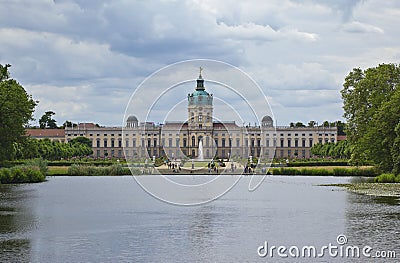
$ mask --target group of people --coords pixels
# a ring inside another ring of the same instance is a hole
[[[167,164],[168,169],[172,170],[175,173],[179,173],[181,170],[181,165],[180,163],[172,162],[168,160],[169,161],[165,161],[166,166]],[[212,161],[207,164],[208,169],[208,173],[219,173],[219,164]],[[243,173],[246,174],[251,174],[253,173],[256,166],[256,165],[253,164],[247,165],[247,163],[244,167]],[[230,169],[233,174],[236,170],[237,169],[236,164],[235,165],[232,161]]]
[[[251,174],[253,171],[251,167],[246,165],[245,164],[244,170],[244,174]]]
[[[213,162],[209,162],[211,163],[208,163],[207,168],[208,166],[208,173],[212,173],[213,170],[214,172],[218,173],[218,165]]]
[[[172,169],[174,173],[181,171],[181,167],[180,164],[178,164],[171,162],[167,162],[168,169]]]

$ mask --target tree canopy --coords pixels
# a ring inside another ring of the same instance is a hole
[[[55,116],[55,112],[51,111],[46,111],[42,116],[39,121],[39,125],[41,129],[46,129],[46,128],[50,129],[54,129],[58,128],[56,122],[52,117],[54,114]]]
[[[13,151],[13,144],[22,139],[25,134],[25,127],[33,117],[34,108],[38,104],[32,98],[18,82],[10,77],[8,69],[11,66],[7,64],[4,66],[0,65],[0,161],[10,159]]]
[[[314,155],[321,157],[329,157],[341,159],[346,159],[350,158],[352,150],[347,140],[342,140],[344,141],[335,142],[337,143],[329,142],[324,144],[320,143],[314,145],[311,149],[311,153]]]
[[[75,127],[79,126],[77,124],[72,122],[68,120],[66,120],[60,128],[63,129],[65,129],[65,127]]]
[[[398,150],[400,141],[400,69],[398,65],[394,64],[382,64],[376,67],[367,69],[363,71],[359,68],[353,69],[345,79],[344,87],[341,92],[344,104],[344,116],[347,120],[347,125],[346,132],[350,143],[355,147],[351,157],[351,161],[356,164],[361,164],[369,160],[373,161],[382,171],[400,173]]]
[[[75,138],[70,141],[71,144],[75,144],[78,143],[83,144],[89,147],[90,148],[92,148],[92,141],[88,138],[81,136]]]
[[[69,143],[64,143],[56,141],[52,141],[49,139],[37,139],[28,137],[19,143],[14,143],[13,156],[16,159],[26,159],[37,158],[41,157],[47,160],[55,160],[66,159],[74,157],[85,157],[91,155],[93,152],[91,147],[84,143],[77,142]]]

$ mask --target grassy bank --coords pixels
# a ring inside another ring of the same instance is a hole
[[[270,173],[274,175],[302,175],[323,176],[362,176],[373,177],[378,175],[378,173],[374,167],[347,167],[327,166],[322,167],[288,167],[274,168],[270,169]]]
[[[138,175],[143,173],[141,169],[137,168],[133,168],[129,169],[128,167],[123,167],[122,165],[114,164],[115,165],[105,166],[99,166],[77,165],[73,165],[68,167],[67,170],[67,175],[78,176],[105,176],[126,175],[136,174]]]
[[[49,167],[48,168],[48,175],[51,176],[64,175],[68,175],[68,168],[70,167],[66,166],[51,166]]]

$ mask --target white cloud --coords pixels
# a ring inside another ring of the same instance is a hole
[[[257,25],[253,23],[247,23],[242,25],[234,26],[229,26],[222,22],[218,26],[218,30],[221,36],[226,38],[233,39],[237,41],[244,40],[253,40],[257,41],[260,40],[264,40],[268,41],[275,40],[279,37],[277,32],[268,25],[264,26],[260,25]]]
[[[378,27],[369,24],[358,22],[360,21],[352,21],[343,25],[343,30],[347,32],[354,33],[374,33],[383,34],[384,32],[384,30]]]
[[[235,26],[229,26],[222,22],[218,24],[217,32],[219,32],[219,35],[225,38],[232,39],[236,41],[246,40],[255,41],[274,41],[282,39],[291,39],[305,41],[313,41],[317,40],[317,34],[312,33],[302,32],[294,28],[283,28],[279,30],[275,30],[268,25],[261,25],[252,23],[248,23],[242,24]]]

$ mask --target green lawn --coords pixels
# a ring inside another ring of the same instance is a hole
[[[58,175],[67,175],[68,170],[68,166],[49,166],[48,169],[48,174],[49,176]]]

